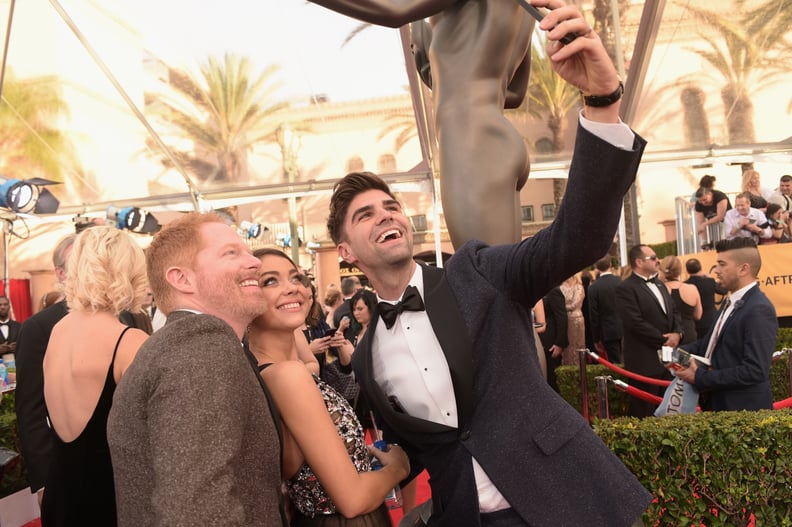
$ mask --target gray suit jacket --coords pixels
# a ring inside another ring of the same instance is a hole
[[[145,342],[116,389],[108,423],[108,437],[114,470],[119,526],[188,526],[203,525],[268,526],[284,525],[280,512],[280,443],[260,379],[232,328],[216,317],[176,311],[169,316],[167,324]]]
[[[427,313],[447,361],[451,375],[458,412],[457,429],[406,415],[372,379],[371,347],[378,321],[376,314],[353,357],[353,365],[363,388],[382,420],[387,438],[402,445],[410,456],[413,473],[426,467],[431,477],[433,514],[429,525],[438,527],[479,526],[479,506],[471,459],[475,457],[503,495],[527,525],[542,527],[585,526],[629,527],[645,509],[652,498],[595,434],[582,417],[547,385],[537,361],[529,310],[549,289],[605,253],[613,239],[619,216],[621,199],[633,179],[644,143],[638,138],[633,151],[620,151],[581,130],[577,140],[567,195],[552,226],[519,244],[488,247],[480,242],[468,242],[449,260],[445,271],[424,267],[424,297]]]

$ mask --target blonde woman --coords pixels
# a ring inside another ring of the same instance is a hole
[[[664,283],[680,315],[682,322],[683,337],[679,344],[685,344],[697,340],[697,335],[695,322],[701,319],[703,312],[703,306],[698,289],[692,284],[684,283],[680,280],[682,272],[682,261],[676,256],[671,255],[663,258],[660,264],[659,277]]]
[[[68,261],[64,292],[69,312],[53,329],[43,363],[44,393],[46,407],[55,438],[52,463],[47,478],[42,506],[42,525],[116,525],[116,509],[112,467],[106,436],[107,418],[116,386],[148,335],[141,330],[127,327],[118,320],[121,311],[139,312],[147,289],[144,253],[128,233],[112,227],[94,227],[79,233]]]
[[[761,210],[764,212],[768,203],[764,195],[760,180],[760,175],[758,171],[751,169],[743,171],[742,178],[741,191],[750,193],[750,207]]]

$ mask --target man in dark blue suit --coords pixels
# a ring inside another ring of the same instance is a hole
[[[619,103],[615,95],[603,103],[587,97],[572,158],[567,194],[552,225],[517,244],[489,245],[474,239],[462,245],[442,270],[415,263],[410,221],[386,183],[371,173],[349,174],[335,186],[327,226],[342,258],[365,272],[381,301],[352,359],[357,378],[379,418],[387,441],[399,443],[410,456],[413,476],[426,467],[432,489],[430,527],[594,526],[627,527],[642,515],[652,497],[591,429],[588,423],[545,382],[537,358],[530,310],[553,286],[593,262],[609,248],[618,223],[622,198],[635,176],[645,142],[618,120]],[[567,6],[549,12],[541,27],[549,28],[550,54],[560,75],[586,93],[609,94],[620,81],[601,43],[577,9]],[[556,41],[570,30],[582,36],[566,47]]]
[[[761,258],[755,243],[749,238],[737,238],[716,243],[717,259],[715,272],[720,284],[729,294],[711,328],[704,338],[683,346],[688,352],[711,359],[711,368],[701,366],[693,358],[688,368],[676,371],[676,375],[682,380],[694,385],[699,390],[714,411],[771,409],[773,403],[770,380],[770,367],[777,337],[778,323],[774,307],[756,283],[761,264]]]
[[[618,363],[623,362],[622,349],[622,340],[624,333],[622,322],[616,308],[616,290],[621,282],[621,278],[613,274],[611,256],[606,256],[595,262],[595,268],[599,273],[599,277],[588,288],[589,312],[592,335],[596,351],[605,355],[611,362]]]

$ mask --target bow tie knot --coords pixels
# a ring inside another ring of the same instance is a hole
[[[405,311],[424,311],[424,304],[416,287],[412,286],[408,286],[403,296],[402,300],[395,304],[391,304],[386,302],[379,302],[378,307],[379,314],[388,329],[392,328],[399,314]]]
[[[651,277],[643,279],[647,284],[651,283],[654,284],[658,284],[656,275]]]

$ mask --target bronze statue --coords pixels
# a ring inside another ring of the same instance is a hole
[[[467,240],[478,239],[493,245],[518,241],[521,237],[519,192],[528,177],[530,165],[523,139],[504,116],[504,108],[517,108],[525,97],[530,69],[530,46],[535,20],[514,0],[311,0],[317,4],[369,23],[396,28],[428,17],[430,32],[413,26],[413,45],[421,52],[428,49],[439,151],[442,204],[452,242],[457,249]]]

